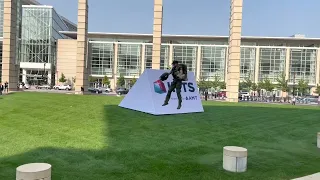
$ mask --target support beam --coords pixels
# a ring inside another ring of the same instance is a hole
[[[228,63],[227,88],[227,100],[230,102],[238,102],[238,95],[240,76],[240,57],[241,59],[240,50],[241,40],[242,18],[242,7],[243,1],[241,0],[231,0],[230,26],[229,39]]]
[[[259,80],[259,75],[260,71],[259,67],[260,69],[260,47],[256,47],[255,52],[255,67],[254,74],[255,72],[254,78],[254,82],[258,84]]]
[[[16,91],[19,78],[18,74],[19,72],[19,63],[16,58],[17,58],[16,53],[17,55],[17,28],[18,8],[19,8],[17,0],[4,0],[3,21],[4,19],[3,28],[3,39],[2,62],[2,75],[1,79],[3,83],[8,82],[9,87],[8,88],[9,92],[12,91]]]
[[[320,86],[320,50],[318,47],[316,54],[316,85],[319,84]]]
[[[195,74],[196,80],[200,80],[201,74],[201,67],[202,51],[202,46],[198,45],[197,50],[197,54],[196,67]]]
[[[116,89],[117,85],[117,80],[118,68],[117,70],[118,64],[118,49],[119,45],[118,42],[115,42],[114,45],[114,56],[113,71],[113,80],[114,84],[113,85],[113,89]]]
[[[88,0],[78,0],[78,17],[77,38],[77,53],[76,74],[76,81],[75,90],[76,94],[82,94],[87,92],[88,90],[88,74],[87,53],[87,45],[88,25]],[[82,87],[84,90],[84,92],[81,91]]]
[[[154,0],[154,14],[153,33],[153,39],[152,64],[152,69],[160,69],[160,63],[161,51],[162,33],[162,27],[163,9],[163,0]]]
[[[141,48],[141,61],[140,72],[139,76],[144,72],[145,68],[145,52],[146,46],[147,45],[143,44],[141,46],[142,50]]]
[[[286,52],[285,63],[285,79],[288,80],[289,80],[290,76],[290,62],[291,56],[290,58],[291,50],[290,48],[286,48]]]

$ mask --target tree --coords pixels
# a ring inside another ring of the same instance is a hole
[[[68,80],[66,78],[64,74],[65,73],[61,73],[61,77],[59,78],[59,82],[64,83]]]
[[[308,82],[302,79],[300,81],[299,79],[298,85],[298,89],[302,96],[306,94],[307,90],[309,89]]]
[[[246,86],[245,82],[239,82],[239,89],[240,91],[245,90],[246,90]]]
[[[282,93],[287,92],[289,92],[288,80],[286,80],[286,76],[285,73],[283,73],[278,76],[276,80],[278,84],[277,83],[277,87],[281,89]],[[281,94],[282,99],[283,98],[283,94]]]
[[[103,81],[102,83],[106,86],[109,87],[110,83],[110,81],[108,77],[109,76],[104,76]]]
[[[96,78],[95,78],[91,76],[89,76],[88,81],[91,82],[91,83],[96,81]]]
[[[316,89],[314,92],[315,93],[319,95],[320,95],[320,85],[318,83]]]
[[[247,90],[251,90],[253,83],[250,77],[250,76],[246,77],[245,76],[244,82],[243,82],[245,87]]]
[[[206,79],[202,77],[200,77],[198,83],[197,82],[200,91],[203,91],[209,88],[210,88],[211,84],[210,86],[210,81],[206,81]]]
[[[220,89],[226,89],[226,83],[224,81],[219,83],[221,84],[219,85]]]
[[[272,92],[275,87],[273,83],[272,85],[272,83],[269,79],[265,79],[263,83],[264,83],[264,87],[267,92]]]
[[[74,85],[76,82],[76,77],[72,77],[72,81]]]
[[[123,87],[125,84],[125,79],[123,75],[120,75],[120,76],[117,81],[117,85],[120,87]]]
[[[131,81],[131,87],[133,87],[133,86],[136,82],[138,80],[134,77]]]
[[[259,81],[257,85],[257,89],[258,95],[259,97],[261,94],[261,90],[264,89],[265,89],[265,85],[263,81]]]
[[[258,85],[256,83],[252,83],[251,89],[254,91],[257,91],[258,89]]]
[[[212,86],[214,89],[218,89],[216,88],[219,87],[220,83],[220,79],[219,76],[216,75],[214,78],[214,81],[212,81]]]

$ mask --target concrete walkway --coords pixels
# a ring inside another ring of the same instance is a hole
[[[310,176],[305,176],[300,178],[292,179],[293,180],[320,180],[320,173],[315,173],[317,174],[308,175]]]

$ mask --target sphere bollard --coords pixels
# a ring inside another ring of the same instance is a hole
[[[247,169],[247,149],[245,148],[234,146],[227,146],[223,148],[223,168],[228,171],[233,172],[245,172]]]
[[[31,164],[27,164],[19,166],[16,170],[16,180],[51,180],[51,165],[46,163],[29,163]]]

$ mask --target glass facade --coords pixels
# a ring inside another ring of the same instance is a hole
[[[3,27],[4,23],[3,25],[4,19],[4,0],[0,0],[0,37],[3,37]]]
[[[21,52],[20,54],[21,58],[21,62],[44,63],[52,63],[54,66],[56,63],[55,56],[56,58],[56,43],[57,39],[65,38],[63,35],[59,34],[59,31],[67,30],[67,27],[52,8],[48,7],[40,7],[24,6],[23,9],[22,34],[21,41]]]
[[[187,65],[189,71],[195,72],[196,68],[197,52],[197,46],[185,46],[173,45],[173,61],[177,61],[180,63]]]
[[[277,82],[276,80],[279,76],[281,73],[285,72],[285,71],[286,49],[278,48],[260,48],[259,71],[259,81],[261,81],[264,79],[269,79],[273,82]]]
[[[291,49],[290,52],[290,61],[289,78],[289,82],[294,83],[292,82],[298,83],[300,79],[301,80],[305,80],[306,81],[310,83],[308,84],[316,84],[316,50],[314,49]]]
[[[240,80],[242,81],[246,79],[244,78],[249,78],[253,81],[254,80],[255,70],[256,50],[255,48],[247,47],[241,47],[241,51],[240,68]]]
[[[0,82],[3,82],[1,81],[2,75],[2,41],[0,44]]]
[[[160,69],[166,69],[171,66],[169,64],[169,60],[170,50],[169,45],[161,45],[161,49],[160,64]],[[151,69],[152,67],[152,54],[153,46],[151,45],[145,45],[145,68],[147,69]]]
[[[226,47],[212,46],[206,46],[208,47],[203,46],[201,49],[201,58],[200,77],[208,80],[212,80],[216,77],[215,76],[219,77],[219,79],[223,81],[225,78],[225,72],[226,52]]]
[[[113,75],[114,49],[114,44],[112,43],[103,43],[91,42],[90,46],[89,46],[91,54],[89,57],[89,61],[91,61],[91,74],[94,75]]]
[[[140,44],[118,44],[118,51],[117,74],[119,77],[120,75],[127,76],[133,76],[137,77],[140,75],[141,65],[141,53],[142,45]]]

